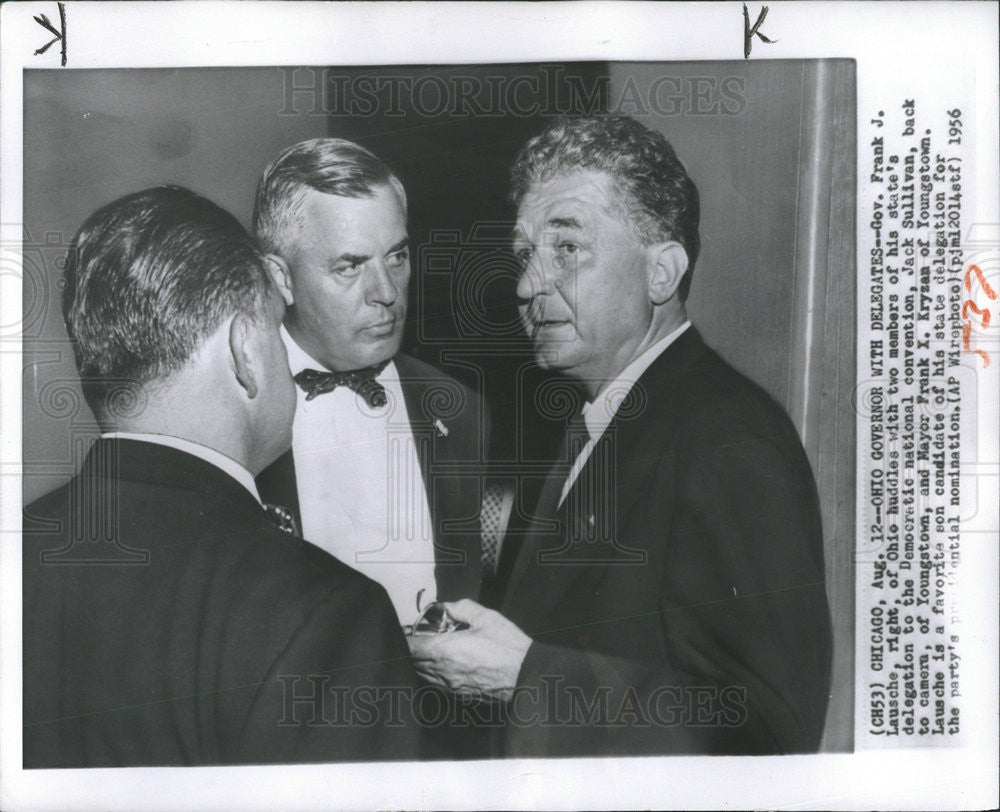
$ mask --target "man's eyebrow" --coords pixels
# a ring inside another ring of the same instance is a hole
[[[363,264],[372,258],[369,256],[346,253],[341,255],[334,260],[333,264],[338,265],[342,263],[346,263],[352,265],[358,265]]]
[[[547,222],[547,226],[554,228],[564,228],[582,230],[583,228],[579,221],[572,217],[555,217],[549,219]]]
[[[409,236],[404,237],[392,246],[389,249],[385,254],[388,255],[396,253],[407,247],[410,239]]]

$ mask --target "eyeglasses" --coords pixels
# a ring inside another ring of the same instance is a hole
[[[471,624],[457,620],[450,615],[443,604],[435,601],[428,604],[414,623],[403,628],[406,635],[423,635],[438,634],[469,629]]]

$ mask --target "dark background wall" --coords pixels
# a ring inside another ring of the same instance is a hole
[[[249,225],[255,181],[268,160],[283,146],[327,134],[361,142],[395,168],[408,191],[414,265],[405,348],[485,391],[494,416],[494,458],[513,467],[547,459],[563,423],[537,395],[547,378],[536,369],[516,319],[516,272],[506,247],[512,213],[506,199],[506,169],[519,146],[555,115],[608,109],[629,114],[666,134],[702,192],[702,250],[689,303],[692,318],[712,346],[770,391],[789,411],[801,435],[818,481],[823,506],[829,594],[835,627],[835,670],[825,749],[850,749],[853,729],[854,325],[854,71],[850,61],[754,61],[726,63],[605,63],[363,68],[260,68],[101,71],[29,71],[25,73],[24,496],[27,502],[69,478],[96,430],[80,392],[59,309],[60,264],[68,239],[90,211],[118,196],[159,182],[184,184],[220,203]]]

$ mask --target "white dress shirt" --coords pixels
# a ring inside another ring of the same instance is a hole
[[[594,400],[585,404],[581,412],[587,429],[588,438],[571,468],[563,487],[558,505],[561,506],[591,454],[596,444],[603,434],[635,384],[648,367],[681,335],[691,326],[690,321],[685,321],[682,325],[655,343],[623,369],[621,373],[606,386],[602,390]]]
[[[391,361],[375,379],[385,387],[388,402],[382,407],[370,408],[363,398],[343,385],[306,402],[306,393],[298,386],[292,444],[303,537],[384,586],[403,625],[416,620],[418,593],[421,608],[436,598],[433,530],[427,496],[396,365]],[[323,371],[325,367],[310,357],[282,327],[281,331],[293,375],[307,368]]]
[[[253,475],[241,464],[219,451],[187,439],[162,434],[115,431],[102,434],[100,439],[122,439],[153,443],[173,448],[194,455],[226,472],[250,492],[257,501],[261,502]]]

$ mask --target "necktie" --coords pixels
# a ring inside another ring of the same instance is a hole
[[[387,400],[384,386],[375,379],[385,368],[390,361],[386,360],[382,363],[361,369],[341,372],[319,371],[312,369],[305,369],[294,376],[295,383],[306,392],[306,401],[311,400],[317,396],[333,391],[339,386],[344,386],[364,398],[369,407],[376,408],[384,406]]]
[[[495,481],[486,484],[480,513],[481,533],[481,556],[484,572],[490,575],[496,574],[501,546],[510,517],[514,499],[514,483]]]
[[[593,441],[589,433],[583,413],[577,414],[571,419],[567,428],[566,445],[568,455],[567,459],[572,460],[572,464],[563,482],[557,506],[561,506],[577,478],[586,460],[583,455]]]
[[[301,536],[296,525],[295,519],[291,511],[281,505],[269,503],[264,503],[264,508],[269,519],[282,531],[296,536]]]
[[[542,519],[552,519],[557,515],[560,505],[561,492],[566,483],[573,464],[589,438],[582,412],[577,412],[568,422],[553,464],[540,493],[533,516]]]

